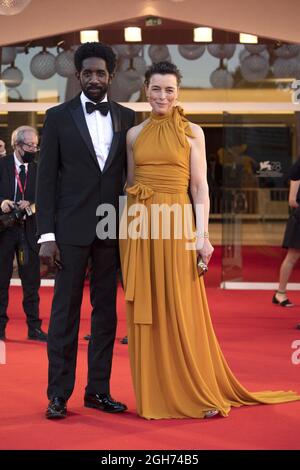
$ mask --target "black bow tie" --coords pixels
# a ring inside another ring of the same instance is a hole
[[[95,103],[90,102],[86,102],[85,104],[87,113],[90,114],[97,110],[100,111],[101,114],[105,116],[108,114],[109,110],[109,103],[107,102],[102,102],[94,104]]]

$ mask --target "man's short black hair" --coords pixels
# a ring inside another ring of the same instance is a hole
[[[76,50],[74,58],[75,67],[78,73],[82,70],[82,63],[85,59],[93,57],[102,58],[105,62],[109,73],[111,76],[114,72],[116,65],[116,56],[112,48],[108,45],[102,43],[96,42],[88,42],[83,44]]]
[[[151,76],[155,74],[159,74],[163,75],[170,74],[175,76],[177,80],[177,85],[179,86],[181,82],[182,76],[180,71],[175,64],[172,63],[168,61],[163,61],[156,63],[152,64],[150,68],[147,71],[145,75],[145,85],[148,86],[150,81]]]

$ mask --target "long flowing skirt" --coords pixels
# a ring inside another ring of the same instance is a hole
[[[142,417],[150,419],[173,418],[202,418],[208,410],[217,409],[222,416],[228,416],[231,406],[252,405],[260,403],[272,404],[292,401],[300,398],[293,392],[269,391],[250,393],[237,380],[230,369],[224,357],[212,326],[203,279],[198,277],[196,267],[196,251],[186,249],[186,239],[168,239],[140,240],[138,250],[131,239],[120,241],[121,257],[125,287],[125,293],[129,277],[134,277],[135,287],[134,299],[126,301],[128,337],[131,368],[138,413]],[[166,204],[171,205],[175,203],[186,204],[189,200],[186,194],[175,194],[155,193],[152,198],[152,203]],[[143,324],[135,319],[150,307],[151,308],[152,324]],[[145,255],[149,268],[145,265]]]

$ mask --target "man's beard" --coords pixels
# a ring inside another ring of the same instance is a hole
[[[105,96],[106,95],[108,90],[108,86],[101,86],[101,88],[99,87],[92,88],[92,87],[87,88],[83,90],[84,94],[86,95],[88,99],[96,103],[97,102],[102,101]],[[91,90],[95,90],[95,93],[91,93]]]

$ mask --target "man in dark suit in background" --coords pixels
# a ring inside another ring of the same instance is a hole
[[[47,336],[41,329],[41,321],[39,317],[40,266],[38,253],[39,249],[36,239],[36,229],[35,216],[29,206],[34,203],[35,197],[36,173],[36,164],[34,160],[38,149],[38,134],[34,128],[27,126],[21,126],[12,133],[12,145],[14,153],[0,159],[0,215],[11,214],[14,209],[28,210],[28,214],[22,216],[12,225],[5,229],[6,225],[1,224],[0,239],[0,339],[6,339],[6,325],[8,321],[7,310],[8,302],[9,286],[13,270],[13,259],[17,253],[18,269],[23,289],[23,307],[27,318],[28,332],[28,339],[42,341],[47,341]]]
[[[122,412],[128,408],[111,397],[109,384],[116,327],[116,291],[118,260],[118,239],[101,240],[96,237],[96,226],[99,220],[96,214],[97,207],[103,203],[113,205],[117,210],[119,196],[123,194],[124,173],[126,166],[126,131],[134,125],[134,111],[107,100],[107,91],[113,75],[116,63],[115,55],[109,46],[98,43],[87,43],[80,46],[75,53],[75,65],[82,92],[78,97],[48,110],[43,131],[41,153],[39,162],[37,192],[37,220],[41,246],[40,255],[43,262],[50,264],[56,263],[58,267],[49,330],[48,348],[49,368],[48,397],[50,401],[46,413],[48,419],[65,418],[67,413],[67,402],[74,388],[79,324],[84,281],[89,256],[91,260],[91,272],[90,285],[92,310],[91,331],[92,336],[88,350],[88,380],[84,398],[84,406],[112,413]]]

